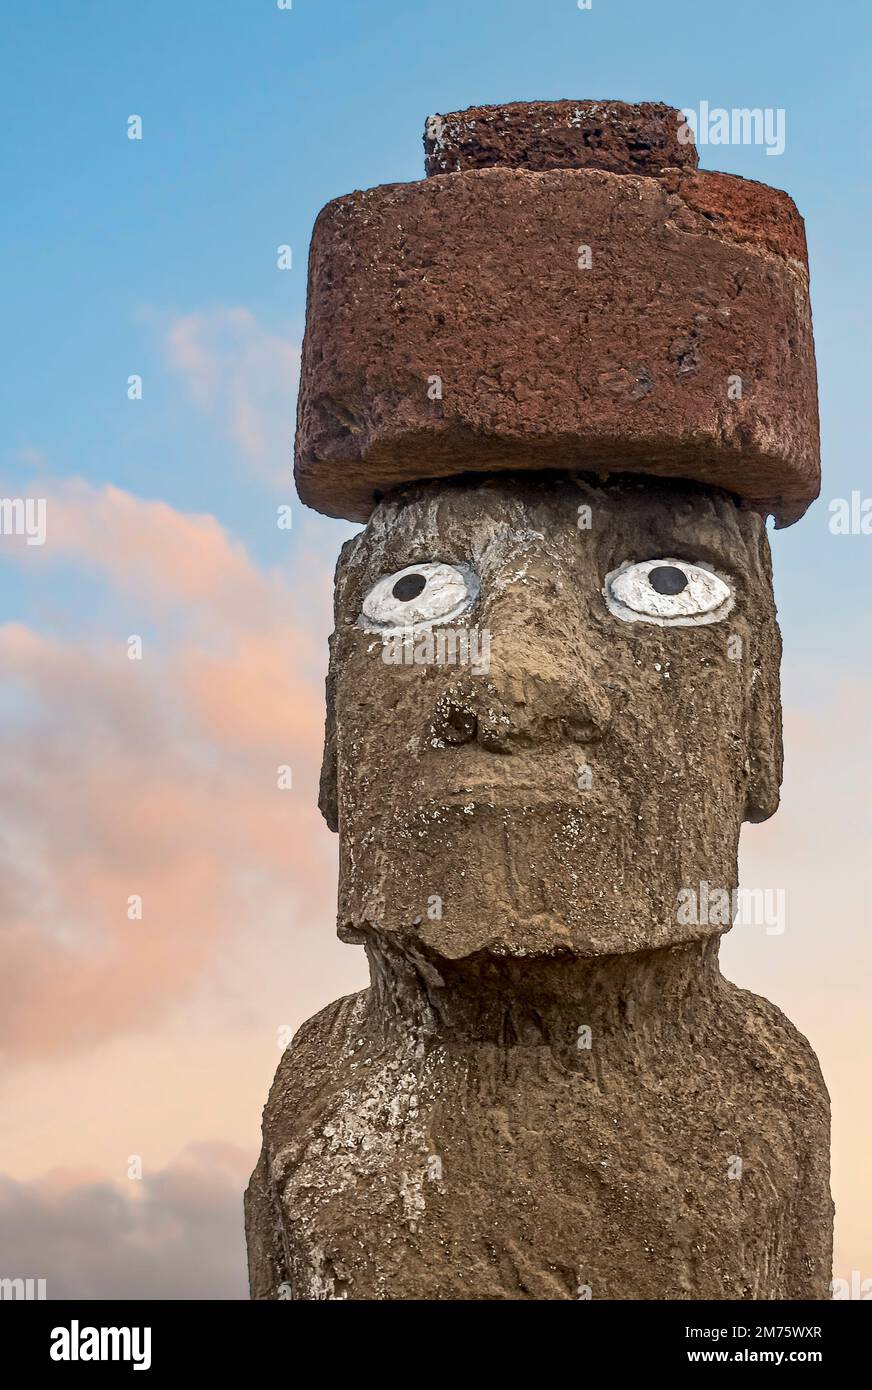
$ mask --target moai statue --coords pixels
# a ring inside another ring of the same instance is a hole
[[[264,1113],[263,1150],[246,1198],[251,1294],[258,1299],[825,1299],[832,1269],[828,1097],[812,1048],[775,1006],[723,979],[718,941],[734,920],[739,826],[775,813],[781,776],[779,649],[765,518],[795,522],[820,489],[816,387],[803,222],[786,194],[733,176],[701,172],[678,113],[665,106],[563,101],[476,109],[427,121],[428,178],[356,193],[327,205],[313,233],[295,468],[301,499],[326,514],[368,522],[338,560],[321,807],[340,843],[339,936],[366,948],[372,985],[306,1022],[283,1055]]]

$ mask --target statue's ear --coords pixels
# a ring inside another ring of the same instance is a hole
[[[326,713],[325,734],[319,791],[319,808],[330,830],[336,833],[338,828],[337,769],[335,691],[335,674],[334,647],[336,639],[334,634],[330,639],[330,658],[326,683]]]
[[[779,805],[783,766],[783,751],[780,701],[776,693],[773,698],[767,698],[760,681],[753,692],[749,723],[749,769],[744,820],[753,823],[765,821],[775,813]]]
[[[771,600],[769,616],[760,625],[753,639],[754,650],[745,664],[747,726],[746,744],[749,767],[744,820],[753,823],[765,821],[778,809],[783,769],[783,752],[780,684],[781,638],[775,614],[774,600]],[[765,590],[768,598],[771,593],[771,579],[767,577]]]
[[[338,787],[336,690],[339,646],[338,632],[346,606],[346,589],[350,574],[350,565],[360,540],[359,534],[343,542],[337,561],[334,578],[334,631],[329,640],[329,662],[326,683],[326,716],[325,735],[319,792],[319,808],[330,830],[338,833]]]

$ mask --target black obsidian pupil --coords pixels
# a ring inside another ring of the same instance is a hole
[[[402,602],[407,602],[418,596],[426,586],[426,578],[420,574],[410,574],[401,577],[393,586],[392,593],[395,598]]]
[[[658,566],[649,572],[648,579],[651,586],[659,593],[663,595],[675,595],[681,592],[688,584],[688,578],[682,570],[674,566]]]

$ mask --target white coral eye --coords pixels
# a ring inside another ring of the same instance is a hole
[[[665,626],[693,626],[715,623],[725,617],[733,607],[734,599],[730,586],[707,565],[669,558],[632,563],[627,560],[617,569],[606,576],[603,592],[609,611],[624,621],[649,623]]]
[[[361,616],[358,622],[365,630],[374,632],[400,628],[424,628],[456,619],[474,602],[479,590],[478,580],[473,572],[463,565],[456,566],[440,562],[425,562],[411,565],[379,580],[364,598]]]

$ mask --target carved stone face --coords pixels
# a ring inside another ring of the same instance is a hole
[[[481,482],[419,485],[381,501],[365,531],[345,546],[337,570],[321,809],[340,834],[339,934],[377,947],[384,936],[418,959],[461,961],[482,951],[498,956],[597,955],[663,946],[721,933],[726,922],[679,920],[680,890],[734,889],[739,825],[775,812],[781,773],[779,650],[767,539],[761,518],[714,489],[631,480],[596,487],[571,478],[502,476]]]

